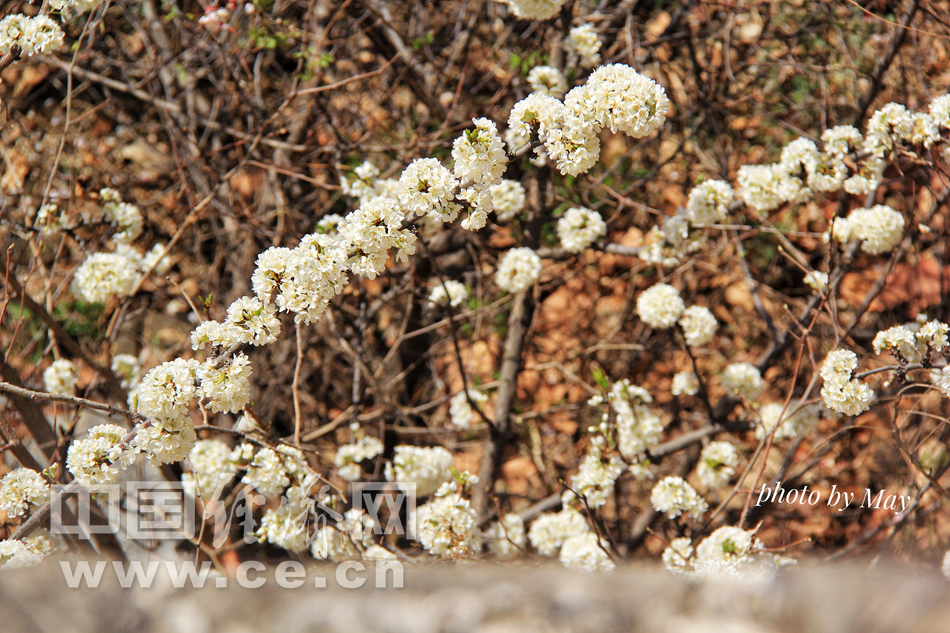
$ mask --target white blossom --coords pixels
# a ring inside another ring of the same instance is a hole
[[[45,389],[48,393],[67,396],[72,396],[78,381],[78,369],[75,364],[66,359],[59,359],[54,361],[44,372],[43,376]]]
[[[858,363],[856,354],[849,350],[837,349],[828,354],[820,369],[820,374],[824,382],[821,393],[826,407],[839,413],[855,416],[869,409],[875,393],[866,383],[851,378],[853,370],[857,368]]]
[[[350,269],[354,274],[373,279],[384,270],[391,249],[396,249],[395,260],[404,261],[415,252],[416,235],[408,228],[402,228],[406,218],[397,200],[379,197],[361,204],[359,208],[347,216],[339,226],[340,238],[345,245]],[[415,205],[421,205],[436,215],[443,207],[432,206],[423,200],[438,202],[437,188],[433,186],[422,192],[417,188],[429,187],[421,180],[413,180]],[[319,235],[313,237],[310,242],[316,247],[326,248],[325,236]],[[333,282],[330,274],[320,274],[319,278]],[[328,299],[332,295],[325,292],[321,294]],[[457,210],[450,215],[452,220],[457,214]],[[402,177],[413,168],[411,164]]]
[[[25,468],[17,468],[6,474],[0,481],[0,512],[4,512],[9,520],[24,513],[30,509],[38,507],[50,500],[50,491],[48,483],[38,472]]]
[[[124,439],[129,433],[125,428],[111,424],[103,424],[92,427],[85,438],[73,441],[67,453],[66,466],[75,479],[87,490],[93,491],[115,483],[118,479],[122,469],[130,464],[135,455],[124,443]]]
[[[526,535],[524,523],[520,516],[514,513],[505,515],[502,519],[491,524],[483,533],[483,540],[488,546],[489,551],[498,557],[505,558],[516,556],[522,551],[526,544]]]
[[[414,536],[430,554],[441,556],[461,556],[470,555],[481,551],[481,535],[477,525],[477,516],[469,501],[463,498],[457,493],[451,493],[433,499],[415,510],[414,523],[416,531]]]
[[[689,215],[690,224],[701,225],[718,223],[725,220],[728,212],[729,205],[734,201],[734,191],[728,182],[720,180],[707,180],[693,188],[689,194],[686,207]]]
[[[428,300],[430,307],[440,305],[444,305],[448,304],[452,307],[456,307],[463,303],[468,297],[468,292],[466,287],[463,283],[453,280],[446,280],[434,285],[429,295]]]
[[[760,395],[764,387],[764,382],[758,369],[753,365],[747,362],[731,363],[724,371],[722,377],[722,387],[730,394],[735,394],[745,399],[753,400]]]
[[[677,289],[665,283],[658,283],[640,294],[636,303],[636,312],[644,322],[654,329],[667,329],[673,326],[683,314],[685,305]]]
[[[142,276],[141,263],[140,259],[130,259],[130,253],[109,253],[99,252],[88,256],[76,271],[71,287],[74,295],[83,300],[92,303],[99,302],[104,303],[114,297],[124,298],[130,295]]]
[[[525,247],[511,249],[505,253],[498,265],[495,280],[499,288],[512,294],[518,293],[530,287],[538,281],[542,267],[542,260],[532,249]]]
[[[528,539],[531,545],[541,554],[545,556],[554,556],[565,541],[572,536],[588,532],[590,529],[585,519],[578,511],[568,507],[557,513],[545,513],[536,518],[531,525],[528,534]]]
[[[738,456],[736,448],[732,443],[724,441],[710,442],[702,449],[697,467],[697,475],[704,486],[711,490],[716,489],[728,483],[735,472],[735,468],[738,463]]]
[[[11,14],[0,20],[0,56],[7,54],[14,48],[19,49],[22,55],[27,57],[37,54],[42,54],[56,51],[63,45],[64,33],[57,23],[48,16],[42,14],[31,17],[20,14]]]
[[[559,99],[563,98],[567,91],[568,86],[567,81],[563,74],[556,68],[549,66],[536,66],[529,73],[527,79],[532,90],[537,93],[549,95]]]
[[[576,474],[571,477],[571,489],[584,497],[591,508],[602,507],[613,493],[615,482],[624,470],[624,465],[619,456],[614,455],[609,458],[603,455],[602,447],[594,442],[582,461]]]
[[[599,213],[583,207],[572,207],[566,211],[558,221],[556,227],[557,234],[564,248],[568,251],[574,253],[579,253],[585,250],[593,243],[606,235],[607,227]]]
[[[451,399],[449,412],[452,424],[456,427],[462,429],[470,429],[474,420],[474,413],[469,403],[469,400],[477,405],[484,405],[488,399],[488,395],[481,391],[471,389],[459,392]]]
[[[904,358],[908,358],[916,353],[916,348],[917,338],[914,332],[902,325],[898,325],[879,332],[876,335],[872,343],[875,354],[880,355],[883,351],[887,351],[904,356]]]
[[[382,454],[384,448],[382,442],[377,438],[365,435],[361,430],[358,425],[354,425],[353,430],[355,438],[353,442],[339,447],[334,459],[334,464],[338,467],[341,478],[351,481],[357,481],[361,475],[360,463]]]
[[[400,177],[399,201],[409,217],[420,217],[428,215],[440,219],[444,222],[454,221],[458,215],[459,206],[454,200],[455,192],[459,185],[457,178],[436,159],[432,158],[415,159],[402,173]],[[475,150],[474,144],[468,144],[468,153],[464,154],[461,167],[466,170],[477,169],[476,161],[482,156]],[[487,133],[485,136],[490,148],[494,149],[493,139]],[[478,164],[484,166],[484,161]]]
[[[206,407],[214,412],[226,412],[235,413],[243,409],[250,402],[250,378],[252,371],[250,360],[242,353],[236,353],[226,364],[219,368],[214,366],[210,363],[204,363],[197,369],[197,376],[199,380],[198,395],[206,403]]]
[[[817,291],[823,291],[827,286],[829,278],[827,273],[816,271],[809,271],[806,275],[804,279],[805,284]]]
[[[669,106],[669,101],[662,86],[626,65],[620,64],[609,64],[597,68],[590,76],[585,84],[574,88],[565,97],[565,105],[572,115],[591,127],[596,132],[605,127],[615,133],[620,131],[634,138],[641,138],[655,132],[665,121]]]
[[[245,296],[234,301],[228,308],[225,324],[234,328],[234,334],[239,342],[257,346],[268,345],[276,341],[279,336],[281,329],[280,322],[276,315],[277,307],[273,304],[266,304],[255,296]],[[228,334],[220,333],[218,340],[223,343],[228,340]]]
[[[597,535],[591,531],[571,536],[565,540],[561,548],[559,560],[566,568],[582,570],[590,572],[599,571],[611,571],[615,565],[605,550],[610,547],[606,539],[598,539]]]
[[[623,456],[631,460],[638,460],[645,451],[659,440],[663,430],[663,424],[659,417],[647,404],[652,403],[652,398],[648,392],[625,379],[613,384],[607,397],[615,414],[618,438],[618,448]]]
[[[234,479],[239,464],[242,460],[242,448],[233,449],[220,440],[197,440],[186,458],[193,472],[182,474],[182,483],[185,491],[194,497],[200,496],[205,499],[210,499],[220,493],[222,489]]]
[[[299,487],[293,487],[288,490],[279,507],[275,509],[268,509],[261,520],[261,527],[254,533],[262,540],[292,552],[302,552],[308,547],[310,517],[314,514],[315,500],[307,496],[306,488]]]
[[[137,357],[130,354],[118,354],[112,359],[111,369],[121,381],[121,386],[126,389],[134,389],[139,384],[141,368]]]
[[[809,433],[817,426],[819,419],[819,407],[815,405],[790,405],[786,408],[784,404],[770,403],[762,406],[759,412],[760,423],[756,426],[755,435],[758,440],[762,440],[774,431],[774,439],[778,440],[797,437]]]
[[[945,128],[950,128],[950,94],[945,94],[933,99],[929,107],[929,111],[935,122],[938,126]]]
[[[416,496],[421,498],[433,493],[443,484],[452,480],[451,468],[453,463],[452,453],[441,447],[419,447],[407,445],[395,446],[395,454],[391,464],[387,464],[385,473],[387,481],[394,481],[398,483],[414,483]]]
[[[55,547],[51,541],[48,533],[44,528],[23,539],[8,539],[0,542],[0,568],[12,569],[30,567],[36,565],[54,551]]]
[[[601,62],[600,51],[602,44],[593,25],[587,23],[574,27],[570,31],[569,36],[565,43],[568,52],[575,54],[579,57],[580,65],[585,68],[592,68]]]
[[[699,306],[692,306],[684,311],[679,321],[679,325],[682,327],[686,343],[692,347],[704,345],[712,340],[718,327],[718,323],[712,312],[707,308]]]
[[[522,185],[517,181],[507,179],[503,179],[500,184],[494,185],[490,188],[493,200],[493,208],[498,220],[502,222],[507,222],[511,220],[524,209],[526,200],[526,193]]]
[[[683,395],[695,395],[699,390],[699,382],[695,373],[691,371],[682,371],[675,374],[672,381],[671,392],[674,396]]]
[[[891,251],[898,246],[902,238],[905,222],[903,215],[886,205],[877,205],[870,208],[855,209],[849,215],[845,223],[839,217],[836,221],[833,235],[834,239],[843,242],[855,240],[861,240],[861,250],[871,255],[886,253]]]
[[[675,476],[667,476],[655,485],[651,493],[651,503],[657,512],[664,513],[669,519],[674,519],[684,513],[697,520],[701,518],[708,508],[705,501],[683,478]]]

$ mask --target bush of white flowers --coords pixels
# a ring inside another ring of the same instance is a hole
[[[654,68],[636,68],[599,36],[610,20],[570,1],[506,0],[492,9],[500,33],[550,19],[553,37],[499,117],[494,102],[462,122],[451,114],[467,96],[449,91],[424,107],[445,119],[434,138],[354,156],[363,138],[323,126],[319,133],[353,154],[347,167],[339,152],[295,165],[286,152],[300,143],[267,136],[293,100],[332,88],[298,76],[285,101],[254,134],[212,120],[213,102],[163,101],[163,111],[233,135],[246,154],[216,187],[195,167],[200,133],[188,128],[175,177],[203,182],[198,203],[172,222],[110,186],[86,191],[75,181],[51,202],[48,188],[28,222],[4,221],[10,256],[5,264],[3,412],[16,410],[17,432],[0,426],[10,467],[0,480],[0,509],[14,528],[0,545],[0,567],[34,564],[56,548],[76,549],[75,539],[47,535],[30,517],[44,515],[56,486],[71,483],[99,493],[145,470],[180,483],[206,519],[234,514],[240,496],[260,499],[248,512],[255,529],[241,533],[235,524],[210,546],[197,534],[183,545],[228,572],[224,557],[243,538],[254,544],[238,556],[278,551],[280,556],[326,560],[504,560],[557,558],[566,568],[605,572],[646,556],[687,578],[762,578],[792,562],[796,549],[763,519],[786,510],[761,503],[765,484],[830,488],[835,482],[806,475],[823,460],[847,459],[837,440],[867,427],[888,435],[893,459],[909,465],[901,493],[937,512],[948,459],[923,460],[924,442],[941,441],[950,390],[946,282],[942,267],[936,272],[937,296],[912,315],[863,322],[891,272],[925,260],[918,236],[945,235],[947,190],[930,192],[948,168],[950,95],[936,93],[920,107],[883,103],[859,126],[829,124],[773,149],[776,158],[705,173],[667,214],[618,191],[617,147],[630,172],[644,156],[639,144],[669,136],[673,112],[689,106]],[[107,2],[50,2],[31,17],[16,13],[0,20],[0,56],[23,65],[36,56],[71,69],[98,25],[123,25]],[[231,70],[259,102],[262,70],[292,37],[252,5],[230,4],[188,25],[196,46],[223,46],[257,19],[258,66]],[[186,282],[183,249],[206,249],[245,216],[264,243],[223,244],[215,267],[246,259],[251,271],[232,270],[234,293]],[[123,322],[179,305],[191,315],[188,335],[159,355],[117,350]],[[355,503],[349,487],[363,481],[413,494],[416,505],[401,518],[412,527],[396,537]],[[758,236],[774,237],[773,257],[794,271],[794,305],[781,301],[756,277],[749,244]],[[291,232],[293,205],[270,178],[289,173],[334,193],[320,214],[306,216],[307,232]],[[96,336],[59,317],[57,302],[101,308]],[[585,329],[592,314],[602,340],[587,347],[549,333],[558,327]],[[238,198],[265,185],[277,222],[270,225]],[[405,44],[388,25],[382,31],[414,83],[423,79]],[[107,77],[104,69],[80,77],[133,96],[138,88]],[[302,45],[295,57],[308,76],[322,72],[316,50]],[[641,229],[617,222],[632,206],[656,213]],[[618,371],[606,352],[639,353],[639,367]],[[720,255],[734,248],[742,280],[730,280]],[[275,397],[288,401],[282,420],[258,414]],[[165,277],[175,289],[160,306],[148,300]],[[195,193],[190,180],[161,193],[161,201]],[[926,174],[926,195],[900,179],[909,172]],[[350,65],[338,84],[376,76]],[[255,153],[266,141],[285,158],[268,162]],[[807,213],[812,231],[795,231],[787,217]],[[94,411],[112,418],[82,427],[80,416]],[[153,239],[164,223],[174,227],[166,243]],[[868,280],[854,272],[860,260],[878,277]],[[708,272],[716,282],[699,287],[694,270]],[[281,369],[290,367],[293,382],[274,384]],[[167,90],[178,91],[175,77],[159,71]],[[532,410],[530,400],[546,389],[545,405]],[[32,353],[37,371],[18,373]],[[622,329],[636,342],[609,342]],[[182,72],[179,83],[205,81]],[[78,51],[69,65],[65,41]]]

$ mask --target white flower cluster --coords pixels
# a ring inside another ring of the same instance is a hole
[[[490,189],[492,195],[494,211],[498,220],[502,222],[507,222],[512,220],[519,213],[524,209],[526,201],[526,193],[523,187],[518,181],[507,179],[503,179],[499,184],[493,185]]]
[[[699,520],[708,508],[707,502],[682,478],[675,476],[668,476],[658,482],[651,491],[651,503],[656,511],[660,513],[665,513],[668,518],[674,519],[684,513],[694,519]]]
[[[945,95],[934,100],[930,107],[931,113],[911,113],[902,105],[890,103],[873,113],[868,121],[864,135],[852,126],[838,126],[826,130],[821,137],[824,149],[820,150],[811,140],[800,138],[784,147],[779,163],[740,167],[738,174],[740,194],[748,205],[760,212],[768,212],[787,202],[801,202],[810,198],[813,193],[833,192],[843,189],[851,195],[867,195],[876,190],[882,181],[887,158],[899,144],[904,143],[926,149],[940,140],[940,127],[947,127],[950,99]],[[849,168],[846,159],[859,149],[861,158],[854,157],[858,170],[849,177]]]
[[[797,406],[789,405],[788,410],[783,404],[775,403],[763,405],[759,411],[760,423],[756,426],[755,435],[758,440],[762,440],[775,430],[774,437],[777,440],[802,436],[811,432],[817,425],[819,421],[820,408],[816,405],[805,405],[801,404]]]
[[[0,20],[0,56],[7,54],[14,49],[18,49],[24,57],[55,51],[63,45],[64,33],[57,23],[46,15],[37,15],[31,18],[21,14],[12,14]]]
[[[694,372],[690,371],[681,371],[674,375],[671,387],[671,392],[673,396],[686,395],[695,395],[699,390],[699,383],[698,378]]]
[[[604,437],[596,436],[580,465],[578,471],[571,479],[571,489],[585,498],[589,507],[596,508],[604,505],[613,492],[616,481],[622,473],[625,467],[619,456],[615,455],[608,458],[603,453]],[[572,497],[573,493],[567,492],[568,497]]]
[[[608,401],[615,414],[617,432],[618,448],[623,456],[629,460],[639,461],[647,449],[658,441],[662,433],[663,425],[658,415],[647,405],[653,401],[652,397],[645,389],[629,383],[626,379],[613,384],[607,395]],[[604,417],[608,417],[605,410]]]
[[[731,363],[722,374],[722,387],[731,395],[737,395],[744,399],[753,400],[760,395],[764,387],[764,383],[760,372],[755,366],[747,362]]]
[[[276,314],[277,310],[275,305],[262,302],[260,298],[255,297],[242,297],[234,301],[227,311],[227,317],[224,322],[212,321],[205,321],[198,325],[191,334],[192,348],[196,350],[203,349],[207,345],[225,350],[240,343],[258,346],[270,344],[277,340],[281,330],[281,324]]]
[[[533,20],[546,20],[556,15],[561,9],[566,0],[498,0],[509,6],[513,14],[520,19]]]
[[[454,174],[462,188],[459,197],[467,203],[470,209],[469,215],[461,223],[462,229],[479,230],[486,225],[488,215],[493,209],[494,202],[492,187],[500,185],[508,162],[503,142],[498,134],[495,123],[486,118],[473,119],[475,130],[466,130],[453,144]]]
[[[934,121],[939,127],[950,128],[950,94],[946,94],[934,99],[931,103],[929,109]]]
[[[67,468],[80,485],[91,491],[113,484],[118,480],[122,470],[134,460],[134,453],[123,440],[129,432],[122,427],[112,424],[103,424],[92,427],[85,438],[73,441],[67,453],[66,464]]]
[[[50,491],[48,483],[38,472],[25,468],[17,468],[4,476],[0,481],[0,512],[4,512],[9,520],[25,513],[31,508],[39,507],[50,500]]]
[[[673,326],[682,315],[685,309],[685,305],[677,289],[665,283],[659,283],[640,293],[636,303],[636,312],[644,322],[654,329],[667,329]]]
[[[189,406],[198,394],[197,376],[200,366],[197,360],[175,359],[154,368],[147,373],[136,390],[129,394],[129,407],[150,419],[151,424],[138,426],[131,445],[138,451],[144,452],[153,460],[160,463],[170,463],[181,461],[193,447],[196,436],[188,411]]]
[[[261,448],[254,456],[241,482],[254,486],[263,495],[269,497],[278,497],[287,487],[306,488],[308,483],[314,480],[316,476],[308,465],[305,457],[299,449],[285,445],[279,445],[276,450],[269,448]]]
[[[581,66],[585,68],[592,68],[601,62],[600,51],[602,44],[593,25],[587,23],[571,28],[569,36],[565,42],[565,47],[570,54],[576,55]]]
[[[914,332],[907,327],[902,325],[898,325],[879,332],[875,337],[872,344],[874,351],[878,356],[883,351],[891,352],[896,356],[906,358],[911,358],[916,355],[916,348],[917,338]]]
[[[344,559],[361,557],[367,560],[391,560],[397,558],[390,551],[375,543],[376,522],[363,509],[351,509],[344,513],[343,519],[334,526],[325,526],[316,531],[311,547],[311,553],[315,559],[338,561]]]
[[[692,347],[704,345],[712,340],[718,327],[718,322],[712,312],[707,308],[699,306],[691,306],[684,311],[679,321],[687,344]]]
[[[354,173],[356,177],[352,182],[341,178],[341,188],[344,193],[357,199],[362,203],[377,197],[383,197],[398,198],[399,184],[398,179],[376,179],[380,172],[373,164],[367,161],[355,168]],[[330,233],[336,230],[342,218],[338,215],[332,214],[321,219],[316,226],[324,233]]]
[[[113,240],[119,244],[129,244],[141,235],[143,228],[143,215],[137,206],[123,202],[120,193],[114,190],[106,188],[99,191],[100,200],[103,204],[103,212],[107,220],[115,224],[119,231],[113,235]]]
[[[488,546],[489,552],[501,558],[509,558],[518,555],[526,545],[526,533],[524,523],[518,514],[507,514],[499,521],[493,522],[483,533],[483,540]]]
[[[607,553],[609,542],[605,539],[598,539],[594,532],[589,531],[572,536],[565,540],[561,548],[559,560],[566,568],[591,572],[598,571],[611,571],[616,566]]]
[[[223,367],[219,368],[207,363],[198,366],[197,377],[199,381],[198,396],[204,401],[206,409],[215,412],[228,412],[235,413],[242,410],[250,400],[250,376],[252,372],[250,361],[244,353],[237,353],[230,358]]]
[[[49,534],[44,528],[21,540],[8,539],[0,542],[0,568],[11,569],[29,567],[37,564],[52,553],[56,548],[50,539]]]
[[[121,386],[125,389],[133,389],[137,387],[140,381],[140,376],[141,368],[137,357],[130,354],[118,354],[112,359],[111,369],[121,381]]]
[[[567,81],[563,74],[556,68],[549,66],[536,66],[529,73],[527,79],[532,90],[537,93],[551,96],[559,99],[563,98],[567,91],[568,86]]]
[[[693,225],[701,225],[718,223],[725,220],[730,206],[734,199],[734,191],[728,182],[720,180],[707,180],[694,187],[689,193],[686,206],[689,222]]]
[[[680,207],[674,215],[666,217],[661,224],[652,228],[646,239],[647,245],[641,251],[640,256],[645,262],[674,267],[681,259],[702,248],[706,241],[706,235],[702,232],[693,230],[707,225],[725,221],[735,193],[729,183],[719,180],[708,180],[691,189],[685,208]]]
[[[119,243],[114,253],[97,252],[87,257],[77,270],[70,288],[76,297],[88,302],[108,302],[112,297],[124,298],[129,296],[149,269],[153,269],[159,274],[164,273],[169,263],[164,252],[164,245],[158,244],[144,256],[130,246]]]
[[[386,480],[401,483],[414,483],[417,497],[425,497],[438,490],[441,485],[452,480],[451,468],[453,464],[452,454],[443,447],[419,447],[407,445],[395,446],[395,454],[391,463],[387,463],[385,472]]]
[[[588,532],[590,529],[584,517],[576,510],[570,507],[566,507],[557,513],[546,513],[541,515],[532,522],[528,534],[528,539],[530,543],[542,556],[554,556],[568,538]]]
[[[600,153],[599,132],[606,127],[615,133],[619,130],[634,138],[641,138],[654,132],[665,120],[669,105],[665,92],[660,85],[625,65],[615,64],[600,67],[592,73],[585,84],[576,87],[568,92],[563,103],[552,96],[536,92],[515,104],[510,113],[508,138],[511,151],[518,153],[535,138],[542,142],[547,156],[555,162],[560,172],[574,176],[588,171],[598,160]]]
[[[900,244],[905,224],[904,216],[887,205],[877,205],[870,208],[862,208],[853,210],[847,218],[836,218],[833,226],[832,237],[837,241],[844,243],[850,241],[861,240],[861,251],[874,255],[890,252]]]
[[[560,549],[559,560],[565,567],[590,571],[608,571],[614,568],[614,564],[607,552],[609,545],[605,540],[598,540],[596,534],[592,532],[583,516],[577,510],[566,506],[561,512],[541,514],[532,524],[527,537],[533,546],[541,555],[554,556]]]
[[[261,520],[261,525],[254,534],[262,540],[292,552],[303,552],[310,544],[310,526],[312,522],[311,517],[316,517],[315,500],[308,496],[309,486],[292,486],[281,500],[281,505],[277,509],[272,508],[267,510]]]
[[[469,501],[456,492],[451,492],[434,498],[414,511],[415,537],[431,555],[455,557],[470,555],[482,551],[482,537],[477,525],[477,516]]]
[[[463,283],[453,280],[444,280],[446,281],[434,285],[429,295],[428,300],[430,307],[449,304],[452,307],[456,307],[462,304],[468,297],[468,291]]]
[[[65,212],[61,212],[55,203],[48,203],[43,205],[38,209],[34,225],[35,228],[39,228],[45,235],[49,235],[58,232],[66,227],[67,217]]]
[[[481,391],[471,389],[461,391],[451,399],[449,411],[451,422],[454,426],[460,429],[469,429],[473,423],[474,413],[469,403],[469,400],[477,405],[484,405],[488,400],[488,395]]]
[[[575,207],[567,210],[557,223],[556,230],[559,239],[566,250],[573,253],[579,253],[585,250],[593,243],[606,235],[607,227],[600,214],[590,209],[582,207]]]
[[[827,408],[840,413],[853,416],[858,415],[870,408],[870,404],[874,397],[874,392],[867,384],[851,377],[853,372],[858,367],[858,360],[856,354],[850,350],[838,349],[829,353],[820,368],[820,374],[824,382],[821,392],[822,397]]]
[[[366,460],[372,459],[381,454],[384,449],[383,443],[378,439],[364,434],[357,423],[350,426],[354,436],[354,442],[339,447],[334,459],[334,463],[338,470],[340,477],[348,481],[355,481],[359,479],[362,473],[360,463]]]
[[[542,267],[542,260],[532,249],[525,247],[519,247],[507,251],[498,264],[495,280],[499,288],[512,294],[517,293],[529,288],[538,281]]]
[[[754,532],[743,530],[737,527],[725,526],[716,530],[703,540],[694,551],[691,540],[685,537],[674,539],[661,555],[667,569],[677,574],[704,580],[726,580],[753,581],[768,578],[775,570],[794,561],[765,552],[754,536]]]
[[[717,489],[728,483],[735,472],[735,468],[738,464],[738,454],[736,448],[732,443],[724,441],[711,442],[702,449],[696,471],[699,479],[703,486],[710,490]]]
[[[48,393],[67,396],[72,396],[78,381],[78,369],[75,364],[68,360],[64,359],[57,359],[43,373],[45,389]]]
[[[187,459],[192,471],[182,474],[182,485],[187,494],[195,498],[200,497],[207,500],[221,495],[222,490],[233,480],[239,467],[245,466],[253,454],[253,445],[245,444],[233,449],[222,441],[216,440],[198,440],[189,453]]]

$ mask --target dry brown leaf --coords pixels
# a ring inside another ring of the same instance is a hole
[[[664,11],[661,11],[649,21],[645,24],[646,38],[646,42],[653,42],[664,32],[671,22],[671,17],[669,13]]]

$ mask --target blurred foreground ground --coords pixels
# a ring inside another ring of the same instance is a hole
[[[798,631],[813,633],[929,632],[950,631],[950,584],[934,570],[878,565],[869,573],[865,564],[814,567],[800,565],[763,584],[691,584],[659,570],[621,570],[608,574],[577,574],[555,567],[527,569],[468,566],[426,570],[407,567],[403,589],[374,589],[372,568],[362,589],[343,589],[335,584],[333,568],[327,570],[328,581],[326,589],[315,589],[311,576],[301,589],[280,589],[271,577],[262,589],[174,589],[169,586],[120,590],[112,573],[99,589],[68,589],[56,562],[29,569],[0,573],[0,628],[6,633],[100,632],[173,633],[247,633],[259,631],[341,633],[404,631],[419,633],[442,631],[514,632],[597,631],[704,633],[772,633]]]

